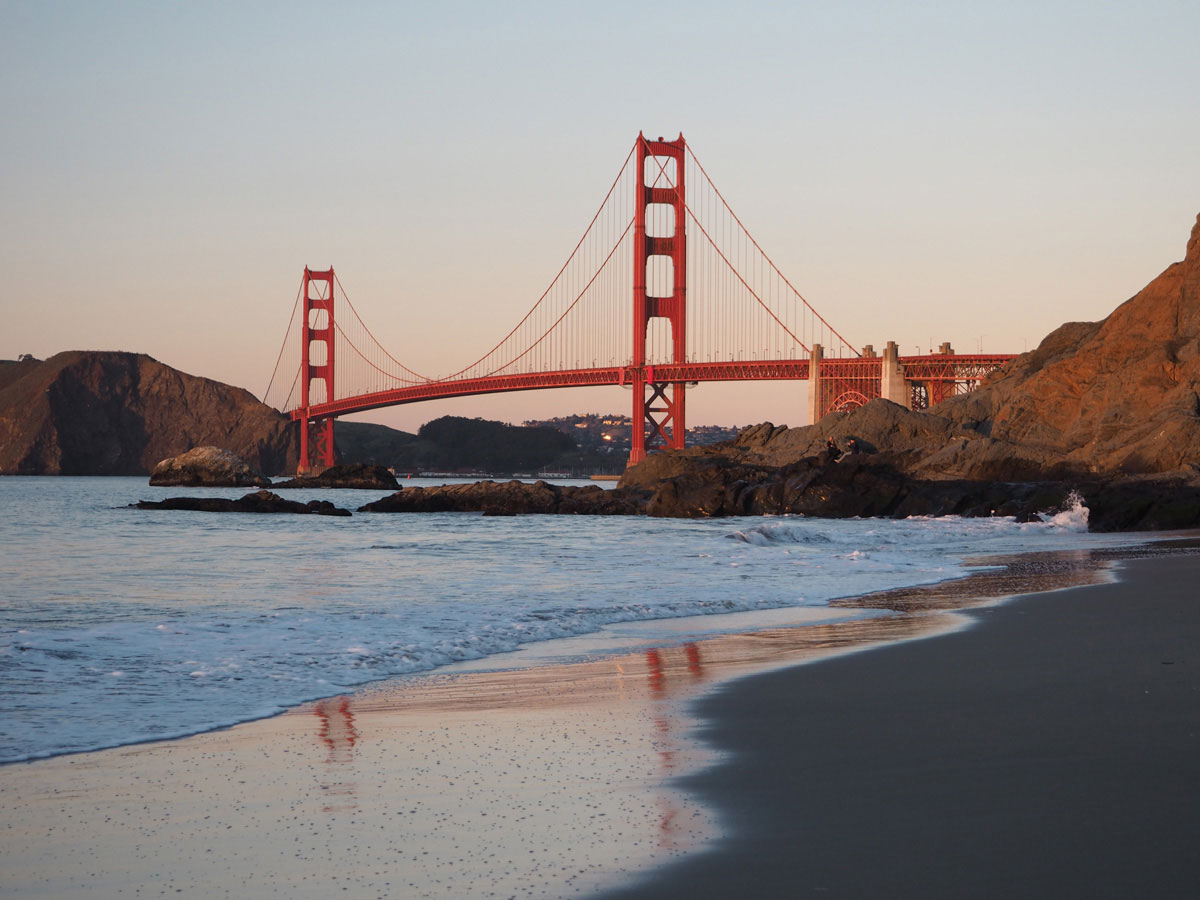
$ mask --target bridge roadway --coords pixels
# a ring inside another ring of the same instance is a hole
[[[592,386],[621,386],[633,384],[633,366],[614,366],[552,372],[488,376],[476,378],[435,381],[384,391],[343,398],[309,406],[307,418],[324,418],[401,404],[490,393]],[[687,383],[748,380],[806,380],[809,374],[809,360],[800,360],[665,364],[646,365],[646,381],[654,383]],[[293,421],[305,418],[305,410],[301,408],[291,411]]]
[[[633,366],[612,366],[551,372],[484,376],[475,378],[433,381],[382,391],[346,397],[293,410],[290,414],[293,420],[326,418],[390,406],[432,400],[491,393],[589,386],[621,386],[633,384],[635,371]],[[807,359],[727,362],[664,363],[645,366],[646,382],[660,384],[763,380],[809,380],[811,362]],[[905,380],[916,383],[977,382],[982,376],[1012,358],[1012,354],[966,355],[940,353],[899,358]],[[878,396],[881,359],[875,355],[849,358],[824,358],[821,362],[821,380],[862,382],[876,386],[863,392],[867,397]]]

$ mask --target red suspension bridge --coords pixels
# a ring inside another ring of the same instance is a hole
[[[712,381],[808,379],[810,420],[881,396],[917,409],[969,390],[1012,355],[957,355],[945,344],[937,354],[900,358],[893,342],[878,357],[870,346],[858,352],[796,289],[753,239],[683,140],[651,140],[639,135],[604,199],[570,256],[527,314],[490,351],[459,370],[431,377],[417,373],[390,354],[363,323],[333,271],[305,270],[292,317],[265,399],[300,423],[300,471],[334,465],[333,427],[336,416],[394,405],[479,394],[585,386],[627,386],[632,388],[634,429],[630,463],[639,462],[650,448],[684,446],[687,386]]]

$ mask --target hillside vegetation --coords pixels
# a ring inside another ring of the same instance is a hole
[[[479,418],[445,416],[424,424],[416,435],[368,423],[338,423],[334,428],[340,462],[374,463],[409,471],[450,471],[465,470],[502,473],[539,471],[576,447],[571,437],[551,428],[515,426]]]

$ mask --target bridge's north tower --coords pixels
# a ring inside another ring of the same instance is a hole
[[[632,383],[634,404],[631,464],[645,458],[647,448],[661,445],[682,450],[685,436],[685,383],[655,381],[653,367],[647,365],[647,343],[650,323],[655,317],[668,320],[671,331],[672,363],[686,362],[686,286],[687,260],[685,186],[685,141],[681,135],[674,141],[648,140],[640,133],[637,142],[634,234]]]

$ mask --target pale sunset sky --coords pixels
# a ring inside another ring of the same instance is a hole
[[[305,267],[334,267],[360,314],[393,355],[419,372],[447,373],[480,357],[530,309],[579,239],[637,135],[683,136],[756,240],[817,309],[856,346],[897,341],[905,354],[949,341],[961,352],[1022,352],[1064,321],[1100,319],[1180,257],[1200,206],[1200,4],[1196,0],[983,2],[589,3],[0,2],[0,256],[4,284],[0,359],[79,349],[138,350],[177,368],[264,393]],[[378,411],[356,417],[410,430],[444,413],[514,421],[580,412],[630,412],[628,392],[596,389],[478,397]],[[805,423],[804,384],[703,385],[689,394],[689,424]]]

